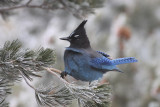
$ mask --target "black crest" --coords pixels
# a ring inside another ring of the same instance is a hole
[[[87,20],[84,20],[74,31],[70,34],[70,38],[71,37],[75,35],[86,36],[86,32],[84,26],[86,24]]]
[[[81,23],[80,24],[68,37],[62,38],[60,39],[62,40],[66,40],[70,42],[70,47],[81,48],[86,48],[90,47],[90,43],[87,36],[84,26],[86,24],[87,20],[83,20],[85,21],[81,21],[83,22]]]

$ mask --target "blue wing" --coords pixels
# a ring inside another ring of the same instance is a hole
[[[101,75],[104,73],[100,72],[97,72],[97,70],[91,68],[89,64],[90,62],[89,63],[90,57],[86,54],[82,54],[85,53],[81,50],[77,50],[69,48],[67,48],[65,52],[65,58],[64,56],[65,64],[65,71],[70,75],[75,78],[79,80],[87,81],[91,81],[99,78],[103,76]]]
[[[103,52],[99,51],[97,51],[98,53],[106,57],[111,57],[109,55]]]
[[[114,71],[112,70],[121,71],[115,66],[117,65],[112,65],[112,61],[109,59],[103,56],[104,57],[99,58],[95,58],[91,59],[90,64],[91,67],[104,72],[109,71]]]
[[[65,68],[66,72],[70,74],[74,72],[82,71],[86,70],[87,66],[88,66],[88,62],[89,58],[86,56],[85,58],[84,55],[85,55],[83,50],[80,50],[72,48],[66,48],[64,59],[66,63],[65,64]]]

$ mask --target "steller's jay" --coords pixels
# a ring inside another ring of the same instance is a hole
[[[68,74],[75,78],[75,79],[84,81],[88,81],[90,82],[94,80],[97,80],[103,76],[103,74],[109,71],[117,71],[122,72],[115,66],[121,64],[137,62],[137,61],[134,57],[130,57],[114,59],[113,60],[109,59],[109,55],[106,54],[102,52],[93,50],[90,45],[90,42],[85,31],[84,26],[86,24],[87,20],[84,20],[68,37],[60,38],[62,40],[66,40],[70,42],[70,46],[66,48],[64,55],[65,71],[64,70],[61,74],[62,79],[63,78]]]

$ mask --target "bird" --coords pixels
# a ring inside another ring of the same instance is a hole
[[[122,58],[112,59],[111,60],[109,55],[103,52],[94,50],[91,46],[85,30],[84,25],[86,24],[87,20],[83,20],[80,24],[68,37],[63,37],[59,39],[64,40],[65,40],[71,43],[69,47],[66,47],[64,54],[64,60],[65,70],[61,73],[61,77],[63,78],[68,75],[72,76],[73,77],[78,80],[90,82],[101,79],[106,72],[111,71],[115,71],[122,72],[117,66],[117,65],[131,63],[137,62],[138,60],[133,57],[128,57]]]

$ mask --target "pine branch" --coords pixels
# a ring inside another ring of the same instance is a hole
[[[37,8],[41,9],[50,10],[63,9],[63,7],[50,7],[45,5],[44,2],[42,4],[38,5],[33,5],[31,4],[32,0],[30,0],[26,3],[21,5],[18,5],[10,7],[4,8],[0,8],[0,12],[8,11],[17,9],[22,8]]]
[[[94,0],[43,0],[41,4],[35,5],[32,3],[34,0],[29,0],[24,4],[16,3],[16,5],[2,8],[0,8],[0,13],[2,13],[17,9],[24,8],[34,8],[46,10],[65,10],[70,13],[72,13],[75,17],[79,18],[83,18],[86,14],[94,13],[94,8],[98,8],[103,6],[102,5],[104,1],[105,0],[98,0],[100,1]],[[13,2],[9,0],[7,3],[9,4]]]
[[[37,76],[37,72],[41,71],[44,69],[41,67],[47,67],[54,64],[55,60],[55,55],[53,50],[49,49],[44,49],[42,48],[37,51],[28,50],[24,50],[23,51],[21,42],[17,40],[13,40],[15,41],[9,42],[9,41],[4,44],[3,48],[0,49],[0,102],[1,106],[3,104],[4,106],[5,99],[10,92],[11,88],[10,86],[12,86],[16,81],[20,81],[22,77],[25,78],[29,79],[27,80],[32,80],[33,77],[42,77],[38,75]]]
[[[71,85],[66,85],[63,87],[59,89],[53,88],[55,89],[50,89],[43,91],[39,91],[35,93],[37,101],[39,104],[39,105],[47,107],[58,106],[70,105],[71,104],[73,100],[77,99],[78,103],[80,107],[110,107],[111,95],[110,91],[112,90],[108,84],[104,84],[99,86],[96,86],[99,84],[94,84],[94,86],[88,86],[90,87],[84,86],[85,87],[79,86],[74,85],[76,84],[69,84]]]
[[[5,102],[5,99],[9,93],[10,95],[11,93],[10,85],[11,87],[12,85],[8,80],[4,79],[1,78],[0,81],[0,107],[8,107],[8,103]]]
[[[42,70],[41,66],[48,66],[54,64],[55,60],[55,56],[54,55],[53,50],[49,49],[45,49],[45,50],[42,48],[40,49],[36,52],[28,50],[23,50],[21,49],[22,45],[18,40],[16,40],[11,43],[10,42],[6,42],[3,48],[3,49],[0,50],[0,66],[2,70],[1,73],[4,77],[9,78],[12,80],[18,80],[20,72],[19,72],[20,70],[27,79],[32,80],[31,76],[41,77],[39,75],[35,74],[37,72],[41,70]]]
[[[38,103],[39,105],[47,107],[58,106],[70,105],[71,104],[73,100],[77,99],[78,103],[80,107],[110,107],[111,105],[111,88],[109,84],[100,84],[96,81],[90,85],[88,86],[78,86],[75,84],[68,83],[68,82],[61,78],[60,79],[60,75],[57,75],[61,73],[62,72],[56,69],[50,68],[43,68],[47,71],[58,77],[64,84],[64,86],[60,88],[56,87],[51,87],[48,89],[43,90],[39,91],[35,91],[35,95]]]

